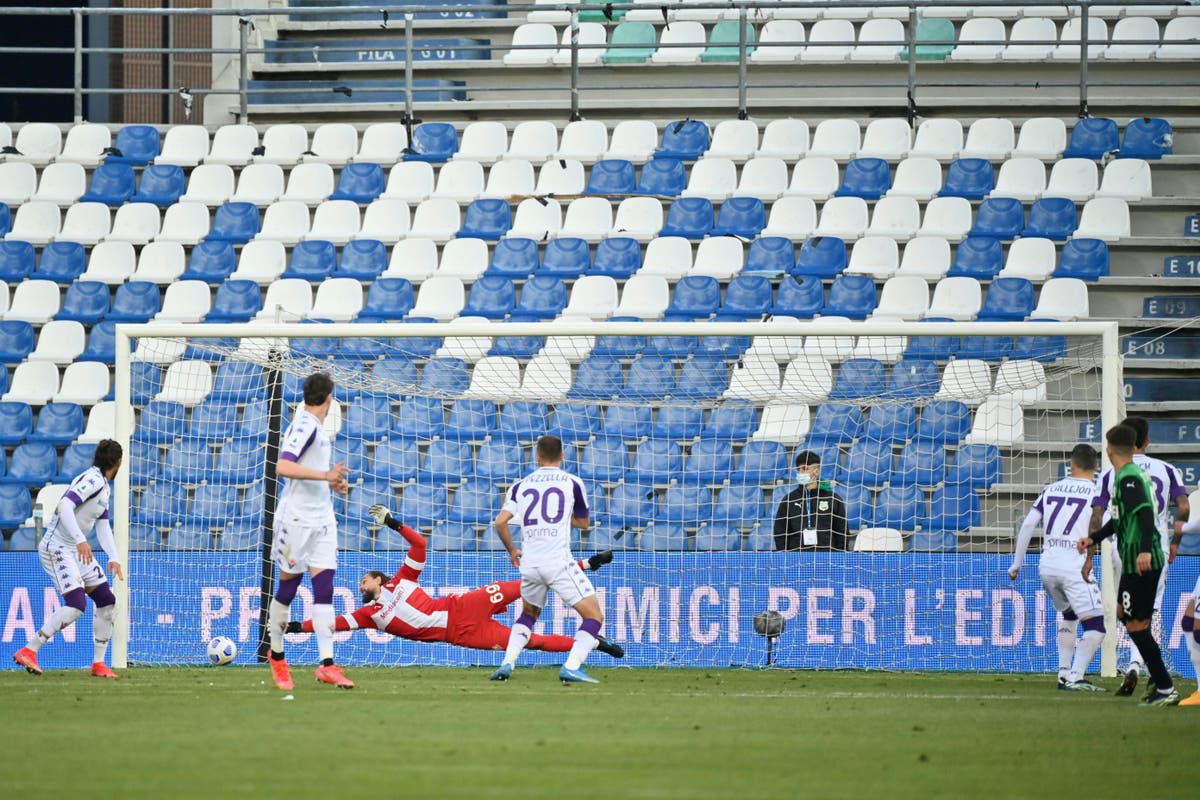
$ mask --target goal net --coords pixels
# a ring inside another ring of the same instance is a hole
[[[763,666],[769,657],[780,667],[1053,671],[1054,610],[1038,583],[1036,546],[1017,582],[1006,577],[1017,529],[1041,486],[1065,474],[1067,452],[1081,440],[1099,446],[1104,428],[1120,418],[1120,365],[1114,324],[1102,323],[935,323],[865,322],[641,323],[570,321],[492,324],[463,320],[447,324],[318,324],[127,326],[118,329],[117,430],[129,453],[115,492],[118,539],[131,550],[127,627],[116,639],[116,657],[143,664],[201,663],[207,638],[222,634],[239,643],[238,663],[254,663],[261,650],[261,605],[273,586],[268,537],[279,483],[269,478],[279,436],[301,404],[301,383],[312,372],[325,371],[336,381],[335,405],[325,422],[335,457],[350,468],[350,491],[335,501],[340,549],[334,607],[343,614],[358,606],[358,580],[368,569],[393,574],[404,561],[405,541],[367,516],[367,507],[380,502],[429,539],[430,554],[421,584],[437,596],[517,578],[492,527],[506,487],[535,467],[532,443],[546,432],[565,442],[565,467],[586,482],[594,525],[573,542],[578,556],[612,548],[616,559],[594,576],[606,615],[605,634],[626,646],[628,665]],[[806,450],[820,458],[820,477],[845,506],[846,538],[832,537],[833,550],[780,550],[805,543],[803,532],[785,542],[774,536],[777,511],[797,485],[795,457]],[[377,665],[498,663],[499,654],[402,640],[373,630],[337,634],[338,662]],[[546,633],[574,633],[575,613],[553,598],[538,627]],[[778,610],[786,626],[771,642],[755,632],[754,616]],[[317,660],[310,633],[286,639],[293,662]],[[308,580],[292,608],[293,620],[310,616]],[[522,663],[551,663],[553,654],[527,653]]]

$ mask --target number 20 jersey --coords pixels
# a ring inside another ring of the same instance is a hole
[[[1085,479],[1068,477],[1046,486],[1032,507],[1042,515],[1043,536],[1042,555],[1039,564],[1040,571],[1055,573],[1068,572],[1078,573],[1086,557],[1077,551],[1077,541],[1087,536],[1091,513],[1090,509],[1095,491],[1094,482]]]
[[[523,564],[552,564],[562,560],[571,560],[570,543],[572,518],[588,518],[589,512],[585,490],[581,479],[556,467],[541,467],[513,485],[506,496],[504,509],[514,516],[513,524],[521,527],[521,548]]]

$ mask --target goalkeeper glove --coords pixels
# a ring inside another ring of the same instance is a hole
[[[599,568],[612,562],[613,560],[613,551],[608,550],[593,554],[588,557],[588,569],[592,571],[598,570]]]
[[[285,627],[285,633],[304,633],[302,623],[298,621],[289,621]]]
[[[395,521],[387,507],[382,504],[375,504],[368,508],[368,513],[375,521],[379,525],[387,525],[394,528],[399,528],[399,523]]]

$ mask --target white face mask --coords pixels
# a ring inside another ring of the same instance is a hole
[[[801,472],[797,473],[797,478],[799,486],[809,486],[813,481],[813,477],[807,472]]]

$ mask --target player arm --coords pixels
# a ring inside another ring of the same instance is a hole
[[[397,530],[409,544],[409,549],[404,562],[394,578],[416,580],[426,565],[427,541],[421,533],[402,523],[398,523]]]
[[[61,498],[57,507],[58,520],[61,525],[61,529],[66,533],[72,544],[77,545],[86,543],[86,536],[79,527],[75,514],[76,509],[82,501],[73,491],[67,491]]]
[[[574,481],[573,494],[573,503],[571,525],[576,528],[582,531],[587,531],[590,527],[590,509],[582,486],[578,481]]]
[[[275,468],[278,476],[289,479],[321,481],[328,481],[333,470],[326,471],[304,466],[291,458],[289,453],[282,453]]]
[[[1042,523],[1042,512],[1035,506],[1029,511],[1022,524],[1015,544],[1012,563],[1009,569],[1009,574],[1014,577],[1023,565],[1025,555],[1035,530]]]
[[[95,527],[97,538],[110,563],[115,562],[119,563],[121,559],[117,549],[114,535],[108,515],[107,509],[101,517],[96,520]]]

